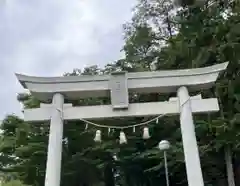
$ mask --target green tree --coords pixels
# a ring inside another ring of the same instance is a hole
[[[238,110],[239,101],[238,97],[239,93],[239,69],[238,38],[239,33],[235,30],[238,26],[239,16],[239,6],[236,1],[224,3],[218,2],[212,2],[211,6],[207,3],[203,5],[189,4],[192,6],[186,6],[177,12],[177,16],[170,21],[175,24],[175,28],[178,28],[178,32],[169,38],[169,35],[165,35],[166,40],[165,45],[162,45],[155,54],[157,61],[158,69],[168,69],[193,68],[207,66],[228,61],[230,62],[227,72],[223,75],[221,79],[212,90],[202,91],[203,96],[215,96],[219,98],[221,108],[219,113],[215,115],[196,117],[196,128],[200,151],[202,159],[206,183],[218,185],[221,184],[211,180],[218,178],[224,184],[221,180],[226,175],[224,165],[219,162],[223,162],[223,150],[226,144],[231,144],[236,156],[239,152],[239,144],[238,140],[239,132],[239,108]],[[153,18],[156,14],[149,13],[150,17],[143,19],[139,16],[142,22],[134,18],[130,33],[127,29],[127,41],[124,49],[127,54],[133,48],[143,48],[142,42],[148,40],[139,36],[136,42],[136,35],[139,31],[139,27]],[[148,24],[144,24],[156,35],[159,33],[154,32],[155,28]],[[173,167],[179,167],[173,162],[177,162],[175,158],[170,160]],[[150,12],[151,10],[146,4],[142,3],[141,6],[145,6]],[[154,40],[155,43],[159,43],[163,40],[158,41]],[[180,181],[181,183],[184,179],[182,175]],[[176,176],[177,178],[177,171],[173,171]],[[144,52],[139,55],[144,57]],[[145,63],[151,63],[151,61],[145,61]],[[176,152],[181,149],[175,148]],[[137,11],[136,16],[140,15]],[[178,131],[177,127],[175,130]]]
[[[20,181],[18,180],[11,180],[13,181],[9,181],[2,184],[2,186],[28,186],[24,184]]]

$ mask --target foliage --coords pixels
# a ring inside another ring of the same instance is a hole
[[[107,74],[116,70],[125,70],[132,72],[150,70],[150,65],[154,60],[159,70],[171,69],[194,68],[201,67],[229,61],[229,66],[226,72],[222,75],[214,88],[200,92],[205,97],[218,97],[220,105],[220,113],[195,116],[196,133],[198,142],[205,182],[206,185],[226,185],[226,176],[223,152],[225,145],[231,145],[234,155],[234,162],[239,161],[240,147],[239,137],[240,133],[240,60],[239,50],[240,46],[240,6],[237,1],[208,1],[203,4],[198,4],[188,1],[181,2],[182,8],[177,8],[169,1],[139,0],[132,21],[124,25],[125,31],[125,43],[123,47],[125,57],[107,65],[102,70],[95,65],[82,70],[74,69],[72,73],[66,73],[65,76]],[[178,117],[166,117],[160,120],[158,124],[154,123],[150,124],[151,139],[146,141],[141,138],[142,128],[137,129],[135,133],[129,130],[125,131],[129,139],[127,145],[119,145],[118,140],[119,131],[115,131],[108,135],[107,131],[103,131],[104,142],[100,144],[94,144],[93,139],[95,128],[90,127],[86,131],[84,123],[79,121],[69,122],[64,126],[62,185],[70,185],[74,186],[83,185],[114,185],[112,167],[116,169],[120,175],[116,181],[115,185],[129,185],[133,186],[148,185],[152,186],[165,184],[165,180],[163,160],[163,154],[156,147],[160,140],[165,139],[171,141],[172,147],[168,154],[171,185],[186,185],[186,177],[179,121]],[[6,173],[16,174],[17,178],[27,184],[36,186],[44,184],[44,178],[49,127],[48,123],[31,124],[23,121],[17,117],[12,115],[6,117],[1,125],[2,133],[1,137],[0,156],[1,170]],[[170,95],[164,95],[156,93],[145,95],[139,94],[134,96],[130,95],[130,102],[145,102],[166,100]],[[39,107],[39,101],[29,94],[20,94],[18,98],[25,108],[34,108]],[[109,98],[90,98],[76,101],[65,100],[75,105],[109,104]],[[149,118],[136,118],[124,119],[120,118],[116,120],[105,120],[103,124],[126,125],[141,122]],[[119,160],[115,162],[112,158],[113,153],[117,153]]]
[[[24,184],[20,181],[18,180],[12,180],[7,182],[6,182],[1,185],[2,186],[28,186]]]

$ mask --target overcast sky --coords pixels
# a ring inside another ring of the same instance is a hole
[[[131,10],[135,4],[135,0],[0,0],[0,97],[0,119],[3,119],[6,114],[16,113],[18,116],[21,112],[21,106],[16,100],[16,94],[23,91],[14,74],[15,72],[29,75],[44,76],[50,76],[61,75],[65,72],[71,72],[73,68],[82,68],[86,66],[95,64],[102,65],[117,59],[121,56],[120,51],[123,44],[122,35],[122,24],[131,19]]]

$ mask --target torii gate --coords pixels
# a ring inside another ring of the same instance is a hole
[[[120,117],[132,117],[153,116],[163,114],[180,114],[180,122],[185,159],[188,183],[189,186],[204,186],[202,173],[192,114],[193,113],[215,112],[219,110],[218,102],[216,98],[203,99],[199,96],[189,98],[189,91],[195,91],[212,88],[220,72],[224,71],[229,63],[221,63],[213,66],[202,68],[179,70],[144,72],[131,73],[123,72],[115,72],[109,75],[90,76],[86,75],[82,76],[58,77],[35,77],[16,74],[17,78],[25,89],[29,89],[32,95],[44,102],[52,101],[52,104],[41,104],[40,108],[30,109],[25,109],[24,114],[24,119],[29,122],[50,121],[50,126],[48,152],[45,181],[45,186],[60,186],[62,148],[63,126],[63,120],[93,119],[98,119]],[[145,93],[164,93],[177,92],[177,98],[162,102],[140,103],[129,104],[128,92]],[[74,107],[70,104],[64,104],[64,98],[71,100],[89,97],[99,97],[111,95],[111,105],[88,106]]]

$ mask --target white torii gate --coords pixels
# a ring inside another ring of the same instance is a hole
[[[98,119],[120,117],[132,117],[151,116],[165,114],[180,114],[180,124],[182,135],[188,183],[189,186],[204,186],[202,173],[192,113],[196,113],[215,112],[219,110],[218,100],[215,98],[202,99],[201,96],[193,97],[189,97],[189,91],[195,91],[212,88],[220,72],[224,71],[229,63],[221,63],[213,66],[202,68],[179,70],[131,73],[123,72],[115,72],[110,75],[89,76],[87,75],[82,76],[58,77],[35,77],[16,74],[18,79],[24,88],[29,89],[33,96],[44,102],[52,101],[52,104],[41,104],[40,108],[30,109],[25,109],[24,114],[24,119],[29,122],[50,121],[50,126],[48,152],[45,182],[45,186],[60,186],[62,148],[63,126],[63,120],[93,119]],[[128,92],[145,93],[164,93],[177,92],[177,97],[164,102],[138,103],[129,104]],[[111,105],[88,106],[74,107],[70,104],[64,104],[64,98],[71,100],[89,97],[101,97],[104,96],[111,96]]]

